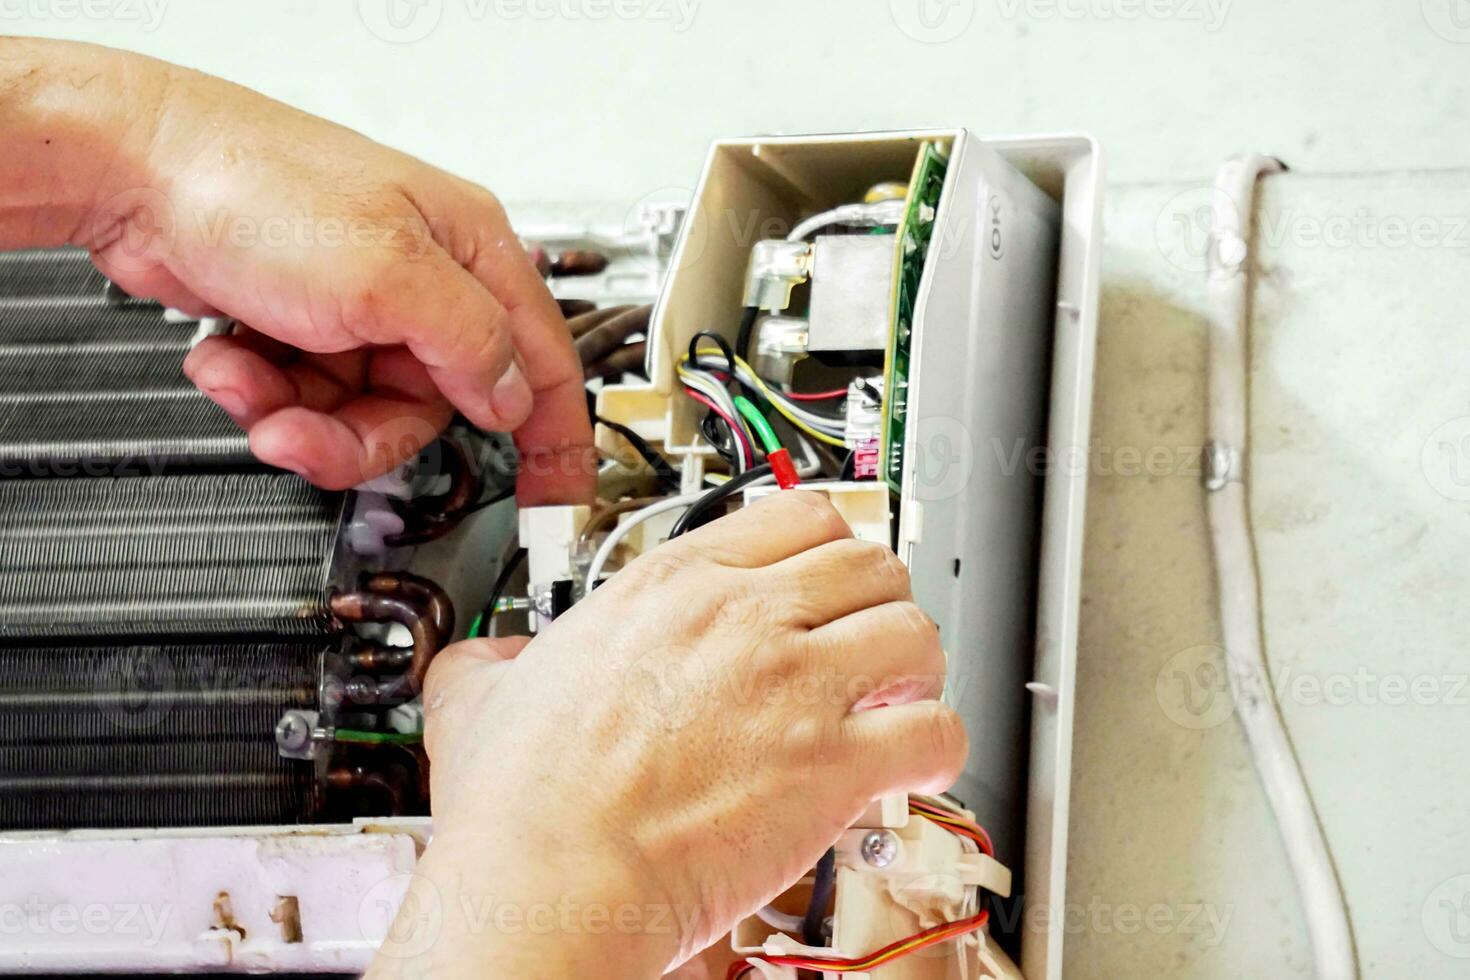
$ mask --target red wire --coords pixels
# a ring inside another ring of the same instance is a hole
[[[793,966],[802,969],[821,970],[836,967],[848,967],[880,958],[898,948],[918,941],[922,942],[887,962],[892,962],[919,949],[961,936],[980,928],[988,921],[989,910],[983,910],[977,914],[968,918],[940,924],[902,938],[863,956],[854,958],[827,958],[799,955],[759,955],[755,957],[775,965]],[[733,962],[727,971],[726,980],[737,980],[748,970],[754,970],[749,957]],[[873,969],[879,969],[884,964],[875,965]]]
[[[848,393],[847,388],[818,392],[784,392],[786,397],[795,401],[818,401],[845,397]]]
[[[686,394],[698,402],[706,406],[724,420],[742,444],[746,451],[746,458],[753,462],[756,458],[754,450],[741,425],[740,425],[711,400],[695,390],[685,387]]]

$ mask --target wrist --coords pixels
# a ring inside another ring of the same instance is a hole
[[[167,64],[148,58],[91,45],[15,38],[0,40],[0,131],[4,131],[8,150],[0,159],[0,245],[11,247],[73,243],[91,246],[95,231],[92,219],[108,200],[128,191],[153,188],[155,174],[152,159],[161,121],[166,117],[174,73]]]
[[[589,828],[558,835],[545,829],[502,825],[485,831],[437,833],[415,871],[410,897],[368,976],[376,980],[399,976],[476,977],[489,973],[512,980],[547,977],[596,976],[634,979],[658,977],[689,948],[690,937],[700,931],[703,909],[675,907],[636,862],[621,861],[616,845],[589,834]]]

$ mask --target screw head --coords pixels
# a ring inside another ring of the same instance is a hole
[[[891,831],[884,829],[871,831],[865,835],[861,842],[860,851],[864,861],[869,865],[876,868],[885,868],[892,864],[898,856],[900,845],[899,839]]]
[[[306,749],[311,745],[312,726],[309,720],[299,712],[292,711],[285,714],[277,724],[275,734],[278,747],[287,751],[298,752]]]

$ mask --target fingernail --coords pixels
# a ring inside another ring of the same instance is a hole
[[[294,458],[287,457],[287,458],[275,460],[272,464],[281,469],[287,470],[309,481],[312,481],[312,474],[308,465]]]
[[[248,404],[243,396],[232,388],[217,387],[205,389],[205,394],[213,401],[234,418],[239,419],[245,417],[248,413]]]
[[[495,385],[490,396],[491,406],[498,418],[510,425],[517,425],[528,416],[531,410],[533,397],[531,390],[517,364],[513,360]]]

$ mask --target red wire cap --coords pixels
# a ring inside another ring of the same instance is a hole
[[[787,449],[781,448],[767,454],[767,461],[771,467],[777,483],[781,489],[790,489],[799,485],[800,479]]]

